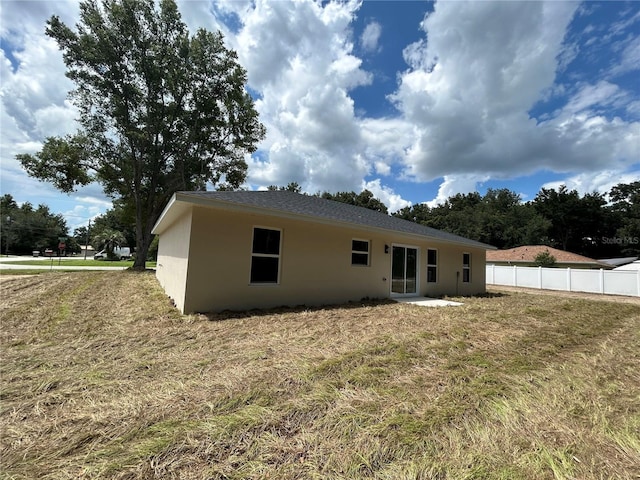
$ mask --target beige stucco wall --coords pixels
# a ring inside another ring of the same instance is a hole
[[[192,218],[192,213],[189,211],[161,233],[158,248],[158,253],[156,271],[156,277],[168,296],[173,299],[178,309],[185,312],[185,296],[187,284]]]
[[[420,272],[424,279],[421,292],[424,296],[457,295],[472,295],[486,292],[485,250],[437,242],[427,242],[421,243],[424,253],[421,262]],[[426,283],[426,273],[427,267],[426,252],[429,247],[438,250],[438,277],[436,283]],[[470,283],[463,282],[463,253],[469,253],[471,257]]]
[[[182,235],[173,233],[168,241],[173,247],[163,250],[166,232],[160,237],[159,260],[165,273],[158,274],[174,293],[167,292],[184,312],[197,312],[265,308],[284,305],[318,305],[340,303],[365,298],[389,298],[391,283],[391,245],[397,244],[419,247],[419,294],[424,295],[458,294],[463,295],[485,292],[485,250],[448,245],[425,239],[346,227],[305,222],[284,218],[195,206],[192,213],[190,246],[187,252],[176,247],[176,239]],[[252,236],[254,227],[282,229],[280,284],[250,285]],[[370,240],[370,266],[351,266],[351,243],[352,239]],[[436,248],[438,252],[438,283],[426,284],[427,248]],[[471,283],[462,283],[462,252],[471,253],[472,264]],[[176,284],[184,275],[185,264],[189,266],[186,276],[188,283],[182,307],[175,295],[181,292]],[[178,269],[169,282],[167,272],[174,268]],[[183,260],[185,252],[190,256],[188,264]],[[186,231],[177,224],[172,229]],[[169,256],[161,255],[164,251],[173,253]],[[385,245],[389,245],[389,253],[385,253]],[[461,273],[456,281],[456,271]]]

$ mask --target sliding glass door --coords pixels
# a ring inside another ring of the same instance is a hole
[[[417,248],[401,246],[392,246],[392,279],[391,294],[406,295],[417,294],[418,284],[417,272],[418,258],[418,252]]]

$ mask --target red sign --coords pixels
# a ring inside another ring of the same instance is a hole
[[[60,242],[58,246],[59,251],[60,250],[64,250],[66,246],[64,242]]]

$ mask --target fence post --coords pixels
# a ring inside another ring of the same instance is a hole
[[[538,266],[538,288],[541,289],[542,289],[542,266]]]
[[[518,286],[517,279],[517,266],[515,265],[512,267],[514,268],[513,279],[513,285],[517,287]]]
[[[567,267],[567,291],[572,291],[571,280],[571,268],[569,267]]]
[[[637,284],[637,293],[640,298],[640,269],[638,269],[637,272],[636,280]]]
[[[604,269],[600,269],[599,272],[599,281],[600,293],[603,294],[604,294]]]

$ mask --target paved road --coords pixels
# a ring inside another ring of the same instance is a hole
[[[0,269],[3,270],[87,270],[107,270],[116,271],[125,269],[128,267],[98,266],[64,266],[65,260],[74,260],[83,259],[83,257],[51,257],[11,256],[0,256]],[[6,262],[29,261],[35,261],[42,263],[36,265],[30,264],[26,265],[12,264]]]

